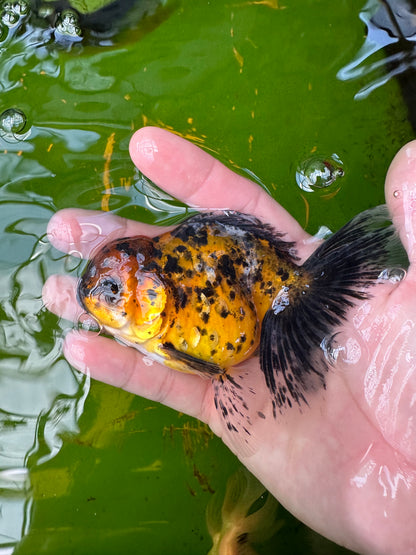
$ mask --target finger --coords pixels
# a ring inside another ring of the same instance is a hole
[[[77,322],[81,316],[86,311],[78,304],[76,297],[76,289],[77,279],[66,275],[51,275],[46,281],[43,287],[42,294],[44,305],[53,313],[65,319]]]
[[[107,242],[113,238],[141,235],[153,236],[167,229],[159,226],[154,226],[122,218],[111,213],[78,209],[65,209],[54,214],[49,222],[47,230],[49,240],[53,246],[62,251],[76,256],[89,258],[92,252],[104,242]]]
[[[402,242],[408,254],[410,262],[416,262],[416,141],[412,141],[403,147],[396,155],[391,164],[387,174],[385,188],[386,201],[392,215],[393,221],[397,228]]]
[[[294,219],[260,187],[251,181],[236,174],[206,152],[182,138],[165,130],[151,127],[145,127],[138,130],[133,136],[130,142],[130,154],[135,165],[149,178],[164,190],[191,206],[202,209],[229,209],[239,211],[253,215],[276,226],[278,230],[286,232],[290,240],[305,241],[309,236]]]
[[[71,365],[95,379],[163,404],[206,422],[208,413],[207,408],[212,405],[212,401],[206,402],[207,393],[210,387],[210,381],[194,375],[181,373],[168,368],[150,360],[134,349],[119,344],[113,340],[82,331],[72,331],[66,337],[64,343],[64,354]]]

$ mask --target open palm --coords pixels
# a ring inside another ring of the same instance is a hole
[[[411,143],[402,149],[393,162],[386,180],[386,200],[410,260],[409,272],[399,284],[388,281],[376,285],[369,300],[359,302],[349,313],[347,322],[335,337],[331,349],[332,363],[325,391],[311,396],[309,406],[302,410],[292,409],[276,419],[272,416],[270,397],[256,357],[246,362],[237,370],[245,374],[245,393],[252,396],[251,450],[247,450],[228,434],[222,418],[214,407],[212,382],[193,375],[180,373],[156,364],[149,366],[137,350],[119,345],[116,341],[92,334],[72,332],[65,338],[64,354],[75,367],[97,379],[167,405],[208,423],[249,469],[293,514],[328,538],[362,553],[405,554],[416,553],[416,285],[414,281],[416,249],[416,143]],[[296,241],[299,258],[306,259],[317,245],[288,213],[255,184],[227,169],[206,153],[180,138],[160,129],[143,128],[131,140],[131,157],[141,171],[166,191],[190,205],[203,209],[231,209],[254,215],[285,233],[287,240]],[[99,212],[68,209],[57,213],[50,222],[48,231],[51,242],[65,252],[78,251],[85,258],[109,236],[158,235],[160,229]],[[75,298],[76,281],[68,276],[52,276],[44,286],[44,300],[48,308],[64,318],[77,319],[82,312]],[[266,418],[256,416],[261,411]]]

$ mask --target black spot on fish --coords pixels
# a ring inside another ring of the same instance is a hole
[[[193,270],[189,269],[185,272],[186,277],[191,279],[194,275],[194,274]]]
[[[225,254],[220,257],[218,264],[218,268],[222,275],[226,277],[228,282],[228,278],[232,281],[229,283],[235,282],[236,276],[235,269],[232,260],[229,255]]]
[[[253,276],[253,279],[255,283],[261,282],[263,278],[262,271],[262,269],[260,265],[256,270]]]
[[[208,236],[207,229],[203,228],[201,228],[197,234],[193,237],[193,241],[196,246],[198,247],[202,246],[206,246],[208,243]]]
[[[186,246],[182,245],[178,245],[174,250],[179,253],[183,253],[188,250]]]
[[[161,259],[163,254],[162,250],[155,248],[152,252],[153,257],[158,259],[159,260]]]
[[[188,300],[188,296],[184,290],[180,287],[178,287],[178,289],[176,291],[178,303],[178,306],[183,309],[186,305]]]
[[[163,268],[164,272],[169,273],[174,273],[178,274],[183,272],[183,268],[178,264],[178,258],[174,257],[169,254],[167,254],[167,260]]]
[[[225,319],[230,313],[227,309],[223,307],[221,310],[220,315],[221,317]]]
[[[208,323],[209,319],[209,313],[204,312],[200,314],[200,316],[202,320],[205,324]]]
[[[231,342],[227,342],[226,346],[227,350],[233,351],[235,350],[234,346]]]
[[[289,273],[286,271],[284,271],[281,276],[281,281],[287,281],[289,277]]]
[[[206,286],[208,287],[204,287],[201,291],[207,298],[212,297],[214,294],[215,296],[215,290],[211,287],[213,286]]]
[[[125,253],[130,256],[134,256],[137,254],[135,250],[131,246],[129,242],[130,241],[121,241],[115,244],[116,251],[117,250],[120,252]]]

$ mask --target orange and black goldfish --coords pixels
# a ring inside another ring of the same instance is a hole
[[[232,417],[248,409],[240,387],[230,368],[259,352],[261,369],[271,396],[274,414],[289,406],[307,404],[307,393],[324,386],[329,364],[321,345],[345,319],[347,310],[359,300],[368,297],[367,288],[376,282],[384,269],[408,261],[395,230],[388,218],[387,208],[383,206],[362,213],[321,244],[303,265],[298,265],[294,244],[284,240],[284,235],[253,217],[235,212],[201,213],[190,218],[173,230],[153,238],[142,236],[118,239],[107,244],[93,256],[79,282],[78,297],[81,304],[108,333],[174,369],[211,377],[214,383],[216,405],[231,432],[246,427]]]
[[[252,543],[263,544],[275,535],[284,524],[283,520],[278,518],[278,503],[259,481],[244,467],[240,467],[228,480],[222,506],[219,505],[219,499],[217,491],[207,504],[206,515],[207,527],[214,544],[207,555],[257,555]]]

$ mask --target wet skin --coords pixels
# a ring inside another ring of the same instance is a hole
[[[386,201],[410,259],[410,265],[406,278],[398,284],[378,284],[371,299],[360,302],[348,315],[348,320],[337,337],[340,355],[328,376],[326,392],[312,396],[306,411],[291,410],[275,420],[271,414],[270,398],[256,358],[244,362],[243,367],[248,373],[247,386],[256,389],[256,412],[261,411],[267,418],[253,418],[252,432],[255,442],[254,453],[248,454],[232,443],[231,447],[254,475],[295,515],[316,530],[335,541],[361,553],[416,554],[416,436],[413,401],[416,390],[416,300],[415,265],[416,253],[416,141],[402,148],[394,160],[386,178]],[[287,240],[296,242],[298,255],[304,261],[317,245],[282,208],[253,183],[233,173],[204,152],[176,136],[160,129],[143,128],[133,136],[130,149],[133,162],[154,182],[184,202],[205,209],[231,209],[251,214],[287,233]],[[215,408],[211,382],[194,375],[181,373],[161,365],[146,366],[141,354],[104,337],[74,331],[65,337],[64,354],[75,367],[95,378],[163,403],[207,422],[216,434],[229,443],[223,422]],[[112,237],[142,235],[157,236],[162,230],[102,213],[68,209],[57,213],[50,222],[48,231],[51,242],[65,252],[77,251],[87,259],[96,247]],[[76,320],[82,312],[75,297],[76,281],[68,276],[51,276],[45,284],[44,299],[47,306],[62,317]]]

